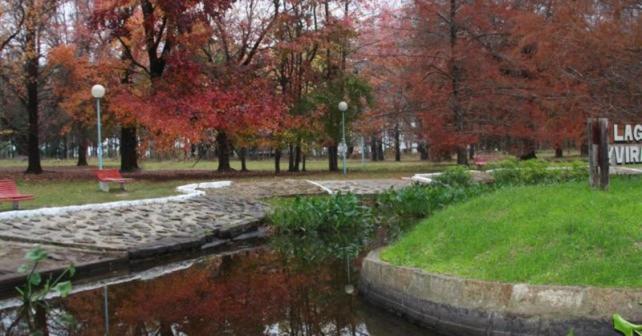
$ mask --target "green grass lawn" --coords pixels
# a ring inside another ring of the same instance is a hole
[[[435,163],[427,161],[421,161],[415,156],[404,156],[402,162],[396,162],[392,160],[380,162],[371,162],[366,160],[364,164],[359,160],[348,160],[347,165],[349,170],[355,172],[384,172],[399,171],[408,172],[433,171],[439,168],[451,165],[454,163]],[[152,160],[145,160],[140,162],[141,168],[145,170],[207,170],[216,171],[218,164],[216,161],[201,160],[197,163],[193,161],[169,160],[160,161]],[[247,164],[249,171],[274,171],[274,164],[273,160],[249,160]],[[42,161],[42,165],[44,169],[51,168],[75,167],[76,160],[57,160],[47,159]],[[327,160],[309,160],[306,168],[310,171],[326,171],[328,168]],[[5,168],[26,168],[27,163],[23,160],[12,160],[6,159],[0,161],[0,169]],[[109,159],[104,162],[107,168],[118,168],[120,163],[117,160]],[[241,170],[241,163],[237,160],[232,160],[231,165],[233,169]],[[281,167],[283,171],[287,171],[287,158],[282,160]],[[90,166],[96,166],[97,162],[94,160],[89,160]]]
[[[161,197],[180,194],[175,190],[177,186],[188,184],[193,182],[187,181],[154,182],[144,181],[136,181],[127,185],[125,193],[120,190],[118,185],[112,185],[112,192],[106,193],[99,190],[97,182],[93,181],[18,181],[18,189],[23,193],[32,194],[36,196],[35,201],[29,201],[21,202],[21,209],[30,209],[46,207],[111,202],[116,201],[141,199]],[[0,211],[4,211],[11,210],[11,203],[2,203],[0,207]]]
[[[536,284],[589,285],[605,287],[642,287],[642,177],[621,177],[613,179],[610,192],[591,191],[584,182],[557,185],[507,188],[446,209],[425,220],[399,241],[382,253],[382,258],[394,264],[420,268],[432,272],[455,275],[467,278]]]

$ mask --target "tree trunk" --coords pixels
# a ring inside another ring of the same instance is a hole
[[[121,156],[121,165],[120,170],[123,172],[133,172],[139,170],[137,148],[138,144],[137,135],[137,131],[136,127],[127,127],[123,126],[121,129],[120,154]]]
[[[276,148],[275,151],[274,160],[275,158],[275,174],[280,174],[281,170],[280,165],[280,163],[282,152],[280,148]]]
[[[465,147],[459,146],[457,148],[457,164],[462,165],[468,165],[468,151]]]
[[[246,147],[242,147],[240,150],[240,154],[239,154],[241,162],[241,171],[244,172],[248,172],[246,161],[247,161],[247,149]]]
[[[339,171],[338,162],[338,146],[336,145],[330,145],[332,146],[328,146],[328,155],[329,171],[331,172],[335,172]]]
[[[420,142],[417,149],[420,154],[420,160],[424,161],[429,160],[429,151],[426,144],[422,142],[421,144]]]
[[[451,93],[451,100],[452,110],[456,128],[457,135],[464,135],[465,127],[464,123],[465,119],[464,112],[462,108],[460,100],[462,75],[462,68],[455,56],[451,56],[450,61]],[[457,0],[450,0],[450,12],[449,16],[450,22],[450,49],[451,55],[455,54],[458,37],[459,27],[455,19],[457,14]],[[461,165],[468,165],[468,154],[465,146],[459,145],[456,150],[457,154],[457,163]]]
[[[304,152],[302,155],[302,171],[305,172],[307,171],[307,166],[306,168],[307,160],[307,156]]]
[[[375,162],[379,160],[379,152],[377,148],[377,138],[374,136],[372,136],[371,139],[371,159],[374,163]]]
[[[228,172],[232,170],[230,163],[231,149],[229,138],[225,132],[219,132],[216,138],[217,143],[218,165],[218,172]]]
[[[562,148],[558,143],[555,148],[555,158],[563,158],[563,150]]]
[[[77,166],[80,167],[84,167],[88,166],[87,157],[87,149],[88,145],[87,134],[86,129],[82,128],[81,128],[78,133],[78,159]]]
[[[63,160],[67,160],[69,157],[68,149],[69,147],[68,139],[68,135],[65,135],[62,141],[62,151],[61,156]]]
[[[295,172],[297,172],[301,171],[300,166],[301,168],[302,154],[302,148],[300,143],[295,146],[295,162],[294,169],[295,167]]]
[[[588,140],[584,140],[580,147],[580,153],[582,157],[584,157],[588,156],[589,152],[589,147],[587,141]]]
[[[377,156],[379,157],[378,160],[381,161],[385,161],[386,159],[385,152],[383,149],[383,140],[381,139],[377,139]]]
[[[401,159],[401,145],[400,132],[399,125],[396,125],[395,128],[394,132],[395,142],[395,161],[400,163]]]
[[[295,172],[295,161],[294,146],[291,142],[288,146],[288,171],[291,172]]]
[[[25,54],[26,56],[25,69],[26,78],[25,85],[27,96],[28,126],[28,166],[26,172],[28,174],[38,174],[42,173],[39,143],[39,90],[38,86],[39,82],[39,58],[37,44],[36,27],[28,27],[25,36],[26,49]]]

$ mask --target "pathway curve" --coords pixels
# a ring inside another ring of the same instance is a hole
[[[126,205],[113,208],[88,209],[54,214],[38,214],[8,219],[0,219],[0,283],[3,276],[15,275],[15,271],[22,262],[23,252],[38,244],[53,252],[51,260],[45,265],[55,269],[66,263],[88,263],[113,258],[130,259],[148,257],[164,252],[198,248],[236,238],[258,228],[270,210],[264,200],[273,197],[284,197],[302,195],[317,195],[340,192],[350,192],[363,195],[377,193],[388,189],[401,187],[411,182],[403,180],[326,181],[285,180],[233,183],[228,187],[207,190],[202,196],[159,204]]]

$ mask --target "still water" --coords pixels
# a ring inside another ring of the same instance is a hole
[[[265,248],[221,256],[211,256],[200,259],[188,268],[172,272],[152,279],[131,281],[108,286],[108,319],[105,318],[104,288],[99,288],[81,292],[59,302],[49,311],[49,335],[105,335],[105,322],[108,321],[109,335],[157,336],[218,335],[293,335],[297,336],[320,335],[397,336],[435,336],[430,332],[364,303],[356,296],[346,294],[345,289],[348,279],[345,265],[305,266],[291,266]],[[0,335],[24,335],[29,333],[24,330],[7,331],[15,311],[0,312]],[[73,322],[66,321],[65,315],[73,316]]]

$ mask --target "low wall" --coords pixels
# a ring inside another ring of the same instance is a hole
[[[611,315],[617,312],[631,320],[642,321],[642,289],[622,289],[556,286],[534,286],[523,284],[512,284],[462,279],[454,277],[428,273],[418,269],[395,266],[381,260],[378,251],[374,251],[364,260],[360,280],[360,292],[369,301],[446,335],[567,335],[572,328],[575,335],[620,335],[612,329]]]

